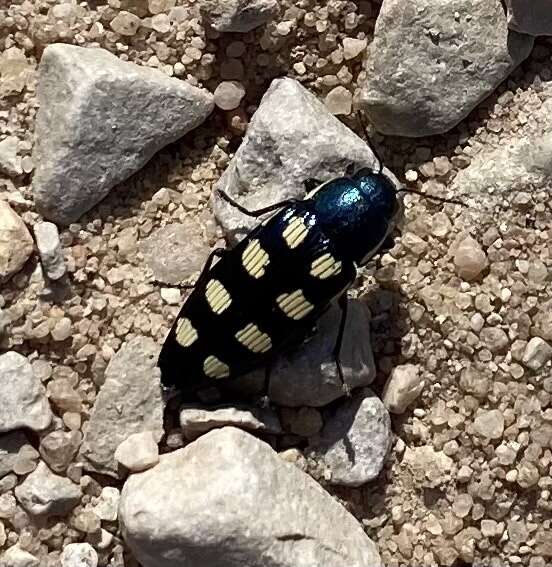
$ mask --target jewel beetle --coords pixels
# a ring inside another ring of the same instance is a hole
[[[258,367],[268,368],[277,355],[304,339],[311,331],[316,321],[335,300],[340,305],[342,316],[333,353],[340,378],[344,384],[339,355],[347,313],[347,290],[355,280],[358,268],[364,265],[378,252],[397,224],[402,208],[399,193],[406,188],[398,189],[384,172],[380,161],[379,171],[365,168],[323,183],[316,180],[306,180],[307,195],[304,200],[291,199],[254,211],[247,210],[221,190],[220,197],[248,216],[259,217],[273,213],[231,249],[215,249],[209,257],[192,291],[180,311],[164,343],[158,361],[164,386],[188,394],[245,374]]]

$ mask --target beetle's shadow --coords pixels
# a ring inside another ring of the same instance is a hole
[[[376,370],[376,376],[369,388],[381,399],[385,384],[393,368],[406,361],[402,351],[402,339],[410,329],[406,300],[399,285],[391,279],[370,290],[359,298],[369,306],[372,316],[370,335]],[[391,449],[385,461],[383,469],[377,478],[370,482],[357,488],[326,485],[326,489],[344,502],[351,513],[361,520],[369,520],[381,515],[388,507],[387,485],[391,485],[394,457]],[[397,419],[391,415],[393,436],[399,431],[405,418]],[[326,408],[325,413],[332,413],[344,402],[341,398]],[[349,443],[344,447],[354,463],[354,448]],[[343,430],[347,429],[352,423],[343,423]]]

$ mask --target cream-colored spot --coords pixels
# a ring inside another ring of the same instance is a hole
[[[277,303],[281,310],[289,317],[295,320],[299,320],[306,316],[315,306],[308,301],[307,301],[301,290],[297,290],[288,294],[283,294],[277,297]]]
[[[292,217],[290,220],[288,225],[283,232],[283,236],[288,246],[292,249],[297,247],[303,242],[307,235],[309,229],[305,224],[303,219],[299,217]]]
[[[230,295],[223,285],[218,280],[214,279],[207,283],[205,295],[210,306],[214,313],[220,314],[230,306],[232,301]]]
[[[261,247],[258,240],[254,239],[246,247],[242,254],[242,263],[247,272],[253,277],[257,279],[263,276],[265,272],[265,268],[270,262],[268,253]]]
[[[251,351],[256,353],[269,351],[272,345],[270,337],[265,333],[263,333],[254,323],[250,323],[236,333],[235,338],[242,344]]]
[[[324,279],[340,273],[342,266],[341,262],[336,260],[330,253],[326,253],[313,261],[311,265],[310,275],[320,279]]]
[[[176,332],[176,341],[183,347],[187,347],[194,343],[198,338],[198,334],[196,330],[193,326],[191,322],[188,318],[183,318],[178,321]]]
[[[230,373],[229,366],[214,356],[210,354],[205,360],[203,364],[203,368],[204,372],[208,377],[217,379],[222,378],[228,377]]]

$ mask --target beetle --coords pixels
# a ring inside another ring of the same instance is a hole
[[[396,226],[402,211],[401,191],[385,173],[379,159],[379,170],[364,168],[323,183],[313,179],[304,182],[308,192],[304,200],[289,199],[255,211],[249,211],[219,189],[220,197],[246,215],[257,217],[273,213],[231,249],[215,249],[209,257],[192,291],[180,311],[164,343],[158,361],[164,386],[188,394],[243,375],[256,368],[264,366],[268,369],[275,356],[302,341],[311,331],[317,320],[335,300],[341,309],[341,320],[333,353],[339,376],[346,391],[339,355],[347,314],[347,291],[356,279],[357,269],[365,265],[381,248]]]

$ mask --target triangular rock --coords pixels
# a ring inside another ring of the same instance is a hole
[[[251,120],[246,136],[217,185],[219,189],[226,191],[248,209],[257,209],[293,197],[305,197],[303,182],[310,177],[324,181],[343,174],[350,163],[360,167],[378,167],[376,159],[366,143],[328,111],[324,104],[298,82],[289,78],[274,80],[264,95],[258,108]],[[215,196],[213,204],[215,215],[228,236],[237,241],[258,222],[240,213],[237,209]]]
[[[34,158],[36,170],[33,182],[35,199],[40,212],[49,219],[62,223],[72,223],[107,195],[110,189],[140,169],[158,150],[179,138],[202,123],[212,111],[213,103],[211,94],[175,78],[171,78],[159,71],[122,61],[104,49],[84,48],[63,44],[52,44],[45,49],[39,68],[38,94],[40,106],[36,124],[36,140]]]

